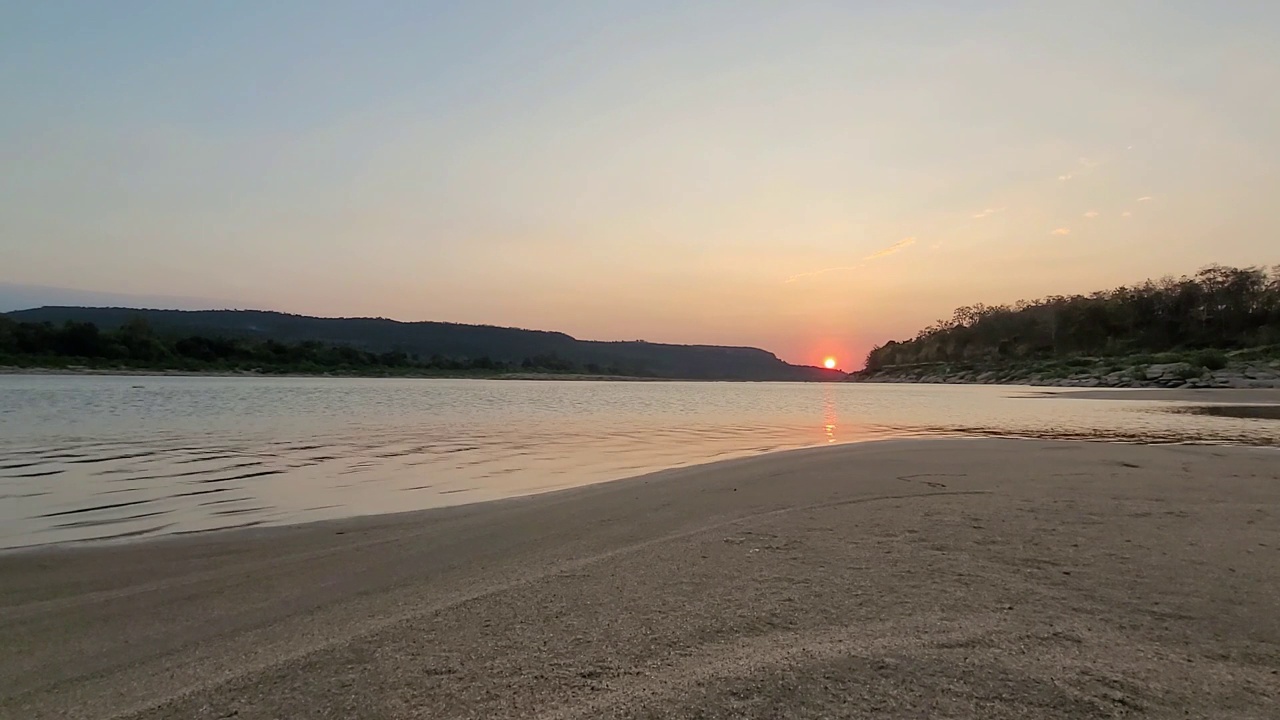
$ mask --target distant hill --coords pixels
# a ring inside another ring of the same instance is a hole
[[[607,342],[578,340],[565,333],[438,322],[406,322],[377,318],[324,318],[265,311],[237,310],[196,311],[87,307],[44,307],[5,314],[14,321],[60,325],[68,321],[92,323],[104,331],[113,330],[134,319],[142,318],[159,334],[258,339],[292,343],[312,341],[376,352],[400,351],[424,357],[435,355],[470,360],[482,357],[517,364],[530,357],[555,355],[581,366],[619,367],[627,372],[668,378],[742,380],[806,381],[843,379],[845,374],[816,367],[792,365],[763,350],[746,347],[659,344],[646,342]]]

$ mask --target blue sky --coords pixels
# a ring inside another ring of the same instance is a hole
[[[804,362],[826,354],[859,357],[872,342],[909,334],[958,305],[1081,291],[1222,263],[1280,263],[1280,218],[1272,205],[1280,187],[1280,4],[1265,2],[512,2],[231,2],[0,2],[0,161],[0,283],[215,301],[313,314],[390,316],[560,329],[585,338],[752,344]]]

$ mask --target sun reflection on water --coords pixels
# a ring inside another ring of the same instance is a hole
[[[823,413],[824,433],[828,444],[836,442],[836,431],[838,420],[836,400],[834,389],[828,386],[823,386]]]

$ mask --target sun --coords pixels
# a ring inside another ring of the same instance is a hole
[[[823,362],[823,366],[828,369],[835,369],[837,365],[837,360],[833,357],[826,357]]]

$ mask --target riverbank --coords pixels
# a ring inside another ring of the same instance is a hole
[[[919,440],[881,442],[766,455],[524,498],[412,513],[117,545],[59,548],[0,556],[0,718],[197,718],[352,717],[626,718],[658,716],[1087,718],[1122,714],[1155,717],[1266,717],[1280,700],[1280,620],[1274,612],[1274,589],[1280,582],[1280,466],[1274,449],[1133,445],[1002,440]]]
[[[317,373],[235,371],[161,369],[72,367],[50,368],[0,366],[0,375],[105,376],[144,377],[226,377],[271,378],[290,377],[307,378],[382,378],[538,380],[645,381],[656,381],[664,378],[592,374],[537,372],[459,371],[430,371],[377,374],[373,373],[339,373],[335,372]]]
[[[239,371],[196,371],[173,369],[103,368],[81,367],[46,368],[0,366],[0,375],[166,377],[320,378],[352,378],[453,379],[476,379],[542,381],[653,382],[840,382],[840,380],[757,380],[686,378],[580,373],[568,373],[525,371],[437,371],[386,373],[340,373],[336,372],[316,373]]]
[[[1268,404],[1280,404],[1280,389],[1270,388],[1240,389],[1198,389],[1192,388],[1170,389],[1113,389],[1081,390],[1068,392],[1050,391],[1041,391],[1047,395],[1055,398],[1082,399],[1159,401],[1163,402],[1231,404],[1241,406]]]
[[[1212,369],[1195,356],[1182,359],[1171,357],[1115,359],[1077,358],[1065,361],[1015,362],[995,364],[930,363],[886,367],[852,373],[847,380],[854,382],[971,384],[1009,384],[1037,386],[1095,388],[1240,389],[1280,388],[1280,360],[1224,361],[1220,368],[1215,361]]]

